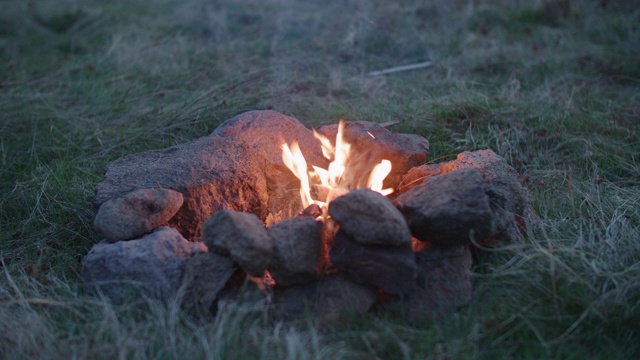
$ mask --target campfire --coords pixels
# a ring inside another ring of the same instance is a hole
[[[95,245],[83,260],[82,273],[87,283],[117,303],[136,295],[166,301],[179,298],[185,308],[208,315],[224,304],[242,300],[246,281],[255,289],[255,300],[283,319],[302,317],[307,310],[320,317],[347,311],[367,312],[376,302],[415,321],[430,319],[455,310],[471,300],[472,249],[522,241],[522,232],[528,211],[525,192],[511,166],[490,150],[460,153],[455,160],[439,164],[425,164],[430,144],[422,136],[395,133],[375,123],[361,121],[343,122],[310,130],[295,119],[272,111],[256,111],[242,114],[221,124],[211,135],[172,148],[129,155],[108,165],[103,182],[97,185],[94,202],[98,210],[94,226],[103,241]]]
[[[351,145],[343,139],[344,123],[340,120],[334,146],[328,138],[313,130],[314,137],[320,141],[323,156],[330,161],[328,168],[324,169],[317,166],[312,166],[313,171],[308,171],[307,163],[296,141],[289,145],[283,142],[282,146],[284,163],[301,182],[300,193],[302,204],[306,208],[314,204],[322,208],[325,215],[328,204],[334,199],[356,189],[367,188],[384,195],[392,194],[393,188],[383,189],[383,181],[391,171],[392,165],[390,161],[385,159],[376,164],[371,164],[350,153]],[[375,139],[372,133],[368,131],[368,135]],[[313,188],[315,197],[310,193]]]

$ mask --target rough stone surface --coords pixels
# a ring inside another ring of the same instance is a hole
[[[333,246],[330,251],[331,261],[336,268],[343,272],[354,281],[375,286],[390,294],[409,294],[414,288],[416,276],[416,266],[415,257],[410,242],[401,247],[379,246],[367,246],[359,244],[352,240],[344,232],[338,231]]]
[[[533,217],[533,212],[529,204],[527,191],[521,186],[516,172],[506,161],[491,150],[481,150],[474,152],[464,152],[459,154],[457,160],[452,162],[441,164],[442,173],[447,173],[468,168],[474,168],[479,170],[483,176],[485,192],[489,198],[493,216],[493,220],[496,231],[494,238],[504,243],[524,243],[523,233],[525,228],[525,220]]]
[[[132,239],[149,232],[168,222],[176,213],[183,204],[183,197],[181,193],[168,189],[142,189],[131,192],[121,197],[109,200],[102,204],[95,218],[94,227],[99,234],[109,242]]]
[[[183,306],[188,309],[198,314],[205,315],[211,313],[211,308],[217,298],[218,294],[225,286],[227,282],[238,268],[230,258],[211,252],[196,255],[187,262],[184,279],[185,291],[183,301]]]
[[[268,268],[272,257],[273,242],[262,223],[254,214],[225,210],[221,210],[213,215],[203,226],[203,240],[209,250],[232,258],[244,271],[253,276],[262,276],[264,270]]]
[[[402,179],[400,184],[397,189],[397,195],[399,196],[409,191],[415,187],[419,185],[426,179],[432,176],[440,175],[442,174],[440,164],[426,164],[410,169]]]
[[[472,293],[471,271],[472,261],[471,253],[468,246],[457,246],[451,247],[431,246],[415,254],[418,271],[416,290],[404,299],[403,307],[406,318],[413,323],[430,320],[454,311],[459,307],[468,304],[471,299]]]
[[[369,245],[403,246],[411,242],[411,233],[404,217],[394,206],[390,200],[381,194],[368,189],[358,189],[350,192],[332,201],[329,206],[329,213],[332,218],[349,237],[360,244]]]
[[[237,271],[227,283],[225,287],[219,292],[217,298],[211,307],[211,314],[214,315],[228,311],[236,311],[239,304],[244,309],[252,308],[259,311],[263,311],[268,307],[271,296],[269,296],[271,290],[264,284],[260,278],[248,276],[243,271]]]
[[[532,218],[533,213],[529,204],[527,191],[520,184],[516,171],[501,157],[490,150],[480,150],[480,151],[460,153],[455,161],[438,164],[424,165],[411,169],[403,179],[399,190],[400,194],[408,191],[422,183],[425,179],[434,176],[470,168],[479,170],[483,178],[485,192],[489,198],[496,232],[495,238],[505,243],[523,243],[523,233],[525,226],[525,219]]]
[[[136,241],[122,241],[114,243],[103,241],[93,246],[89,252],[82,261],[82,275],[86,284],[93,288],[98,290],[115,303],[122,303],[130,297],[141,295],[154,299],[168,301],[174,297],[182,282],[186,262],[195,255],[207,251],[206,247],[201,243],[190,242],[183,238],[177,230],[167,227],[162,227]]]
[[[291,171],[287,168],[282,159],[282,144],[286,143],[290,145],[295,141],[299,143],[300,149],[306,160],[309,169],[314,165],[326,168],[329,161],[322,156],[320,143],[313,135],[312,131],[307,128],[296,119],[271,110],[252,111],[241,114],[223,123],[212,134],[228,138],[238,139],[245,143],[252,151],[255,157],[259,159],[269,185],[269,198],[267,206],[273,222],[277,222],[294,216],[303,210],[299,194],[300,182]]]
[[[94,205],[99,206],[107,200],[119,197],[134,190],[160,187],[176,190],[184,195],[184,203],[176,215],[168,223],[175,227],[188,239],[199,237],[201,226],[215,211],[223,209],[251,212],[262,218],[266,218],[266,206],[268,198],[266,181],[259,160],[253,155],[253,151],[240,141],[212,135],[180,145],[161,150],[150,151],[129,155],[110,163],[107,167],[104,180],[97,185]]]
[[[343,314],[364,313],[368,311],[376,300],[376,290],[371,286],[355,283],[340,274],[329,276],[317,282],[309,284],[290,287],[277,287],[274,294],[275,311],[279,318],[287,320],[304,318],[309,310],[315,317],[331,317]]]
[[[322,238],[322,223],[317,221],[312,217],[296,217],[271,226],[267,229],[268,233],[273,240],[274,248],[274,257],[271,263],[270,268],[271,275],[278,285],[287,286],[311,282],[317,278],[317,265],[321,254]]]
[[[419,135],[394,133],[375,123],[363,121],[351,121],[345,123],[343,138],[351,145],[351,150],[355,155],[351,156],[347,166],[353,168],[356,174],[368,174],[371,170],[372,165],[378,164],[383,159],[391,160],[392,170],[383,183],[385,188],[397,188],[400,183],[402,177],[411,168],[424,164],[429,152],[429,141]],[[338,124],[319,127],[318,132],[329,138],[334,145],[338,128]],[[363,176],[363,181],[367,182],[368,176]],[[357,187],[365,187],[365,183]]]
[[[479,241],[493,235],[492,216],[489,200],[483,189],[483,181],[480,172],[475,169],[466,169],[446,174],[427,178],[422,184],[398,197],[394,202],[396,206],[406,217],[412,235],[420,240],[443,245],[456,245],[471,243],[470,235],[473,231],[473,238]]]

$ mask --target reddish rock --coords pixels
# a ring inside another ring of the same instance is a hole
[[[397,189],[396,195],[399,196],[409,191],[423,182],[428,178],[432,176],[440,175],[442,174],[440,164],[425,164],[411,169],[403,176],[400,184]]]
[[[251,212],[262,218],[266,217],[266,206],[268,198],[267,185],[260,162],[249,147],[236,139],[229,139],[213,135],[162,150],[149,151],[126,156],[111,163],[107,166],[104,180],[97,185],[94,205],[98,207],[107,200],[119,197],[134,190],[160,187],[176,190],[184,195],[184,204],[169,223],[190,239],[200,236],[202,224],[216,211],[223,209]]]
[[[173,190],[156,188],[154,189],[141,189],[126,194],[121,197],[109,200],[101,205],[94,222],[95,231],[110,242],[132,239],[149,232],[168,222],[176,213],[183,204],[183,195]]]
[[[227,138],[240,140],[250,148],[261,164],[268,183],[268,199],[267,208],[273,222],[278,222],[292,217],[301,212],[303,208],[299,195],[300,181],[286,166],[282,159],[282,151],[281,144],[286,143],[290,146],[294,141],[299,143],[300,149],[306,160],[309,171],[312,164],[323,168],[327,167],[328,161],[322,154],[320,143],[313,135],[312,131],[307,128],[296,119],[271,110],[246,112],[226,121],[215,130],[213,134]]]

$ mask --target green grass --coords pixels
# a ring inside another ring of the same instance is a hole
[[[574,0],[572,17],[557,22],[544,18],[536,1],[363,1],[204,1],[32,1],[5,0],[0,7],[0,161],[0,357],[5,358],[417,358],[588,358],[627,359],[640,357],[640,43],[639,2]],[[490,148],[506,158],[522,176],[538,218],[522,247],[498,250],[474,269],[475,300],[467,307],[435,324],[410,325],[393,315],[376,312],[330,322],[312,321],[291,324],[269,321],[261,311],[248,307],[233,308],[210,320],[193,319],[171,305],[144,303],[117,307],[85,293],[78,275],[80,260],[99,239],[93,230],[92,196],[107,163],[127,154],[183,143],[211,132],[220,122],[251,109],[275,109],[310,125],[348,120],[401,121],[392,130],[423,135],[431,141],[430,163],[451,160],[460,151]],[[378,77],[360,77],[365,72],[427,60],[435,64],[430,68]]]

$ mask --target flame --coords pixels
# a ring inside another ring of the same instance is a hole
[[[283,155],[283,160],[285,164],[301,182],[300,193],[303,204],[305,208],[314,203],[314,200],[311,198],[309,180],[307,173],[307,165],[303,155],[301,152],[297,142],[293,142],[290,148],[286,143],[282,145]]]
[[[285,164],[301,182],[300,193],[302,203],[305,208],[312,204],[317,204],[323,209],[334,199],[352,190],[359,188],[366,177],[366,187],[386,196],[394,192],[392,188],[383,189],[383,182],[392,169],[391,161],[384,159],[378,164],[372,166],[370,171],[362,171],[372,165],[366,164],[360,164],[360,161],[353,161],[354,165],[349,165],[351,145],[344,140],[344,123],[340,120],[334,148],[328,138],[313,130],[314,137],[320,141],[323,156],[331,161],[327,169],[311,165],[313,171],[309,171],[306,161],[300,150],[298,143],[294,141],[290,146],[285,143],[281,144],[283,160]],[[315,200],[311,195],[312,189],[316,196]],[[368,134],[375,139],[374,135]]]

